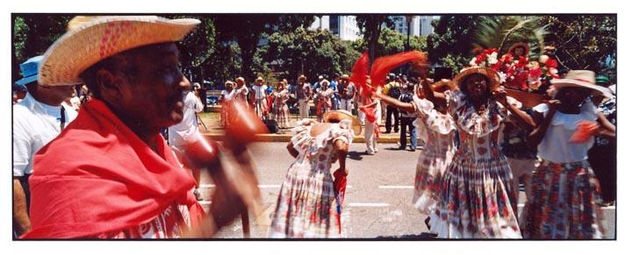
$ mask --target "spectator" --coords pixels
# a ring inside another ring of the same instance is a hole
[[[176,238],[185,236],[208,237],[243,212],[244,202],[257,195],[256,178],[248,171],[243,171],[243,176],[231,183],[221,178],[216,179],[210,212],[207,216],[190,191],[195,185],[195,180],[184,170],[159,132],[164,128],[180,122],[183,118],[183,91],[190,83],[179,70],[177,43],[201,21],[194,19],[171,20],[154,16],[102,16],[98,17],[76,17],[70,21],[69,30],[47,50],[47,57],[43,59],[40,80],[44,84],[56,85],[84,81],[95,97],[84,105],[75,122],[71,123],[64,132],[36,155],[34,165],[35,172],[30,181],[33,187],[31,208],[35,213],[31,214],[33,228],[23,238]],[[121,43],[114,43],[104,52],[100,46],[106,27],[111,30]],[[242,187],[247,187],[246,193],[236,193]]]
[[[317,102],[316,106],[316,110],[317,122],[321,122],[323,114],[328,111],[332,109],[332,102],[333,90],[329,87],[329,83],[327,80],[323,80],[320,87],[316,90],[315,94],[315,98]]]
[[[417,117],[416,112],[400,111],[400,122],[401,126],[400,133],[400,143],[399,150],[405,150],[407,143],[406,139],[407,127],[409,131],[410,141],[409,151],[415,151],[417,147],[417,139],[416,130],[414,127],[413,123]],[[403,87],[404,88],[403,92],[398,99],[402,102],[407,103],[411,103],[413,100],[413,86],[405,84]]]
[[[338,87],[339,82],[340,84],[339,78],[339,74],[335,73],[333,76],[331,81],[329,85],[330,89],[332,89],[333,93],[332,100],[332,108],[333,110],[337,110],[340,109],[340,97]]]
[[[348,75],[342,75],[341,80],[338,86],[338,88],[340,99],[340,105],[342,110],[345,110],[349,112],[353,112],[354,101],[356,96],[356,89],[352,82],[351,84]]]
[[[51,87],[38,85],[38,70],[43,56],[38,56],[29,59],[20,65],[22,78],[15,83],[19,86],[24,86],[28,91],[23,100],[13,106],[13,131],[12,135],[13,145],[13,215],[14,223],[13,228],[14,236],[19,236],[31,230],[30,214],[29,210],[31,201],[29,180],[34,171],[33,163],[35,154],[43,147],[57,136],[76,116],[76,111],[61,106],[62,102],[70,97],[73,91],[73,86],[57,86]]]
[[[221,114],[220,120],[221,118],[220,123],[221,127],[227,127],[228,113],[228,111],[224,108],[225,104],[224,103],[232,98],[235,93],[234,94],[234,89],[236,85],[237,84],[233,82],[228,80],[224,83],[225,85],[225,89],[221,91],[221,95],[220,96],[219,101],[222,106],[220,116]]]
[[[203,110],[203,105],[198,96],[199,88],[199,84],[195,83],[192,90],[188,87],[183,100],[184,105],[182,121],[168,128],[168,141],[170,145],[182,162],[187,158],[183,155],[185,152],[185,145],[195,142],[198,134],[198,121],[197,114]],[[198,201],[203,200],[199,191],[200,177],[200,169],[196,167],[190,167],[195,181],[195,187],[192,191]],[[188,166],[192,164],[184,164]]]
[[[289,114],[288,107],[286,103],[289,97],[289,92],[285,87],[286,83],[283,80],[277,83],[276,90],[271,94],[274,101],[273,105],[273,109],[272,111],[278,124],[280,128],[289,128],[290,126],[288,118]]]
[[[252,100],[254,109],[257,115],[260,119],[264,117],[264,113],[267,112],[267,105],[266,93],[267,87],[264,83],[264,81],[262,77],[258,77],[255,82],[255,83],[252,87]]]
[[[395,132],[399,132],[399,117],[398,110],[395,106],[387,105],[386,108],[387,113],[386,114],[386,121],[385,123],[386,133],[390,133],[392,129],[392,124]],[[393,98],[398,99],[401,93],[401,84],[397,80],[395,74],[391,73],[389,75],[389,83],[385,85],[382,91],[384,95],[385,94]],[[391,121],[393,117],[393,122]]]
[[[300,75],[298,78],[297,91],[296,89],[297,94],[297,98],[299,107],[299,115],[301,120],[309,117],[310,109],[309,103],[313,95],[313,91],[309,83],[306,82],[306,76]]]

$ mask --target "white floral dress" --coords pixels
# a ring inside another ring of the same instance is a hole
[[[417,117],[413,125],[419,130],[423,128],[427,131],[425,138],[425,147],[418,159],[416,170],[413,201],[414,205],[424,216],[428,216],[434,211],[436,204],[439,199],[439,194],[442,176],[453,157],[455,150],[455,134],[456,128],[453,120],[450,115],[436,111],[432,102],[414,97],[412,103],[415,109]]]
[[[338,160],[333,146],[335,141],[341,140],[350,145],[353,138],[350,121],[343,121],[338,124],[334,124],[327,130],[315,137],[310,136],[310,131],[315,123],[307,119],[299,122],[298,126],[292,129],[293,135],[291,142],[299,154],[289,168],[279,194],[276,206],[271,221],[271,226],[269,230],[269,236],[273,238],[339,238],[344,236],[343,224],[338,221],[341,212],[336,208],[341,206],[336,197],[331,170],[333,164]]]
[[[447,92],[449,103],[449,112],[453,117],[458,128],[459,144],[456,152],[441,181],[440,201],[431,217],[431,231],[437,233],[439,238],[522,238],[515,212],[517,199],[513,188],[511,171],[505,157],[501,152],[498,139],[499,126],[504,118],[508,117],[508,111],[499,103],[491,99],[483,113],[477,112],[461,91]]]

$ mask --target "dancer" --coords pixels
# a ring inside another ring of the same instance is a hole
[[[512,176],[506,159],[500,151],[498,140],[499,126],[509,113],[517,115],[524,122],[531,123],[529,116],[517,109],[513,104],[509,104],[504,89],[499,87],[499,76],[494,70],[486,68],[468,68],[459,73],[453,80],[460,90],[449,92],[444,95],[437,93],[432,96],[431,101],[436,100],[435,97],[446,97],[449,103],[448,111],[455,121],[458,131],[460,143],[453,159],[442,178],[440,191],[441,195],[437,208],[431,218],[431,231],[438,233],[439,238],[522,238],[514,212],[517,200],[512,184]]]
[[[441,92],[445,91],[451,88],[451,82],[440,82],[433,84],[432,89],[427,79],[423,83],[424,93],[427,98],[433,98],[433,102],[426,99],[421,99],[416,96],[413,97],[413,101],[409,103],[402,102],[388,96],[380,94],[374,94],[383,102],[402,111],[410,112],[414,112],[417,118],[413,124],[418,128],[425,128],[428,135],[426,141],[426,145],[420,155],[417,162],[415,179],[414,178],[415,187],[413,201],[414,206],[422,213],[424,218],[428,217],[435,209],[440,197],[440,192],[441,178],[447,167],[451,161],[455,152],[456,147],[454,143],[455,139],[456,126],[452,118],[448,113],[448,106],[446,101],[432,96],[434,91]]]
[[[292,128],[293,136],[287,147],[288,151],[295,159],[288,170],[280,191],[270,227],[269,236],[275,238],[336,238],[344,236],[343,225],[339,220],[341,211],[336,208],[341,206],[336,195],[331,171],[332,165],[338,160],[340,167],[333,173],[347,175],[346,160],[348,148],[352,141],[354,132],[360,132],[360,126],[355,118],[350,114],[344,111],[334,111],[324,114],[324,123],[317,123],[308,119],[301,120],[296,128]]]
[[[373,155],[378,152],[377,147],[377,141],[380,130],[379,123],[380,123],[382,114],[380,101],[375,95],[380,94],[377,91],[374,95],[370,95],[368,100],[362,93],[359,93],[359,115],[361,119],[360,121],[364,126],[364,135],[367,148],[365,154],[369,155]],[[373,112],[374,116],[374,119],[369,119],[367,115],[364,111]]]
[[[608,89],[595,85],[594,72],[586,70],[571,70],[564,79],[552,79],[552,85],[557,88],[554,100],[534,107],[535,113],[534,119],[538,126],[527,138],[531,146],[537,146],[537,153],[540,160],[532,178],[532,195],[526,208],[528,212],[525,233],[525,238],[538,239],[584,239],[601,238],[603,233],[600,221],[602,212],[598,205],[599,201],[599,184],[587,160],[587,153],[593,144],[592,134],[614,137],[615,128],[595,107],[588,98],[593,89],[608,97],[612,96]],[[594,130],[582,140],[573,139],[579,123],[591,122]]]

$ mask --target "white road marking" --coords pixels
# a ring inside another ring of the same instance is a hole
[[[413,189],[414,187],[415,186],[407,185],[379,185],[378,188],[381,189]]]
[[[386,207],[391,206],[387,203],[351,203],[347,205],[351,207]]]

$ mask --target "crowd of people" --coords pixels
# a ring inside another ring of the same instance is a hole
[[[596,239],[604,236],[601,207],[615,202],[615,88],[606,77],[587,70],[571,70],[562,75],[549,60],[537,81],[518,78],[531,69],[521,65],[527,47],[513,47],[497,61],[496,50],[485,51],[457,74],[428,76],[428,66],[413,63],[409,75],[389,74],[383,87],[367,79],[365,84],[354,84],[348,75],[321,76],[312,84],[301,74],[293,85],[283,78],[272,85],[259,76],[250,87],[244,77],[226,81],[222,96],[221,124],[228,130],[240,129],[234,120],[248,117],[231,108],[233,104],[246,105],[258,119],[275,123],[293,134],[286,148],[294,160],[284,177],[271,218],[269,238],[345,238],[345,225],[341,219],[348,173],[346,160],[351,143],[363,130],[368,156],[378,152],[377,141],[384,118],[385,133],[400,132],[399,149],[415,151],[420,140],[422,149],[415,166],[413,206],[422,213],[421,221],[440,238]],[[20,66],[23,78],[15,83],[13,133],[14,236],[20,238],[208,238],[258,202],[259,191],[252,163],[240,138],[228,131],[225,145],[201,141],[196,115],[203,107],[196,85],[191,85],[178,68],[178,42],[200,23],[194,19],[170,20],[152,16],[126,17],[77,17],[70,21],[68,32],[40,56],[31,58]],[[210,211],[205,213],[198,202],[199,170],[211,168],[216,186]],[[527,200],[522,215],[518,214],[518,195],[522,182]],[[209,156],[202,161],[191,144],[203,144]],[[506,85],[524,93],[522,98],[511,97]],[[298,109],[299,117],[293,126],[290,120],[290,110]],[[109,40],[122,40],[126,43],[101,44]],[[311,104],[316,111],[311,119]],[[539,103],[529,99],[536,95]]]

